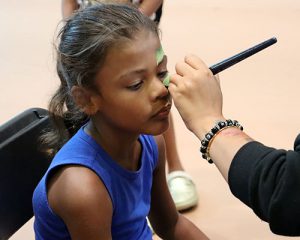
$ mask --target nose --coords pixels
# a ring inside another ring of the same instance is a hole
[[[164,98],[168,98],[170,95],[168,89],[159,78],[155,77],[154,81],[153,79],[152,90],[152,94],[153,100],[161,99]]]

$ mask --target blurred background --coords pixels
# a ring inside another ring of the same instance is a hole
[[[169,60],[168,66],[170,73],[174,72],[175,63],[182,60],[185,55],[191,53],[199,55],[209,66],[272,37],[277,37],[278,43],[220,73],[220,77],[224,96],[224,113],[225,117],[239,120],[248,134],[264,144],[279,148],[292,149],[294,140],[299,131],[300,117],[299,105],[300,89],[300,33],[299,29],[300,15],[300,0],[246,0],[242,1],[208,0],[165,0],[160,27],[162,31],[162,43]],[[27,108],[36,107],[46,108],[50,97],[58,85],[58,80],[55,70],[55,56],[53,48],[61,17],[61,1],[28,0],[24,1],[11,0],[1,2],[0,15],[0,81],[0,125]],[[207,164],[199,154],[200,143],[185,127],[177,111],[173,108],[178,147],[185,169],[193,178],[198,188],[199,202],[197,207],[183,213],[207,234],[212,239],[228,240],[291,239],[287,237],[277,236],[271,233],[267,224],[259,219],[248,207],[244,205],[231,194],[228,186],[214,165]],[[16,240],[34,239],[32,219],[10,239]],[[156,235],[153,239],[160,239]]]

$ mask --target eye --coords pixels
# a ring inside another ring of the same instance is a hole
[[[143,83],[143,81],[141,81],[137,83],[129,86],[127,88],[130,90],[135,91],[141,88],[141,87]]]
[[[157,77],[163,80],[168,74],[168,71],[162,71],[158,73],[157,72]]]

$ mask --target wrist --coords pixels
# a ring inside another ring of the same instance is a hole
[[[190,128],[189,128],[200,140],[204,138],[206,134],[210,131],[217,122],[227,120],[222,116],[218,117],[214,117],[206,118],[199,119],[198,121],[195,121],[190,124]]]
[[[239,131],[243,131],[243,128],[239,122],[235,120],[228,119],[226,120],[217,122],[211,129],[210,131],[209,131],[205,134],[203,139],[201,139],[201,145],[200,152],[202,153],[202,157],[208,161],[209,163],[213,163],[213,162],[210,156],[210,149],[212,144],[216,137],[220,135],[225,132],[225,135],[235,135],[237,134],[233,131],[226,132],[226,131],[226,130],[234,128]]]

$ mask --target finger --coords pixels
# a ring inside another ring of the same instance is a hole
[[[177,64],[176,62],[175,69],[177,74],[181,76],[189,75],[190,74],[194,71],[196,70],[190,66],[190,65],[185,62],[178,62]]]
[[[189,55],[187,55],[184,60],[185,60],[185,61],[188,65],[194,69],[198,70],[201,69],[208,69],[208,68],[204,61],[195,55],[191,54]]]
[[[169,93],[170,93],[172,98],[174,98],[174,94],[175,95],[177,90],[177,86],[174,84],[170,83],[169,87],[168,88]]]
[[[220,79],[219,74],[214,75],[215,78],[219,85],[220,83]]]
[[[178,94],[180,90],[181,88],[182,90],[182,86],[184,83],[184,78],[181,76],[177,74],[174,74],[170,76],[170,83],[168,89],[172,97],[172,98],[176,98],[176,97]]]
[[[173,74],[171,75],[170,76],[170,85],[175,85],[177,87],[182,83],[183,79],[183,77],[177,74]]]

